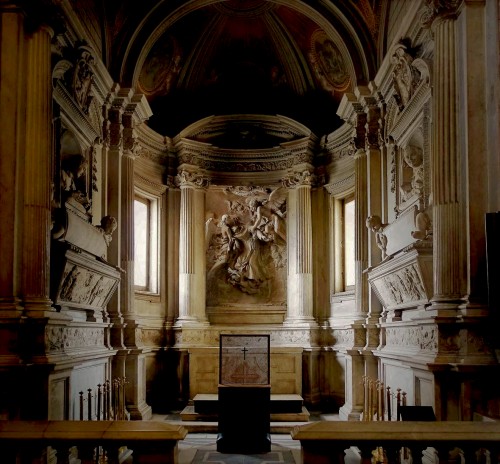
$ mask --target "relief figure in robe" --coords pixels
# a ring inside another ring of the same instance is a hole
[[[283,207],[274,210],[265,205],[270,201],[266,198],[247,198],[245,210],[245,214],[235,215],[224,214],[217,225],[218,229],[219,250],[217,260],[208,273],[208,279],[222,279],[238,290],[250,295],[268,293],[270,292],[269,283],[272,277],[272,268],[277,253],[272,246],[278,243],[285,244],[285,236],[281,222],[286,212]],[[214,222],[213,218],[210,223]]]

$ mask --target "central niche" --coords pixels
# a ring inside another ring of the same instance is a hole
[[[241,187],[211,187],[207,193],[206,202],[206,221],[205,225],[206,241],[207,287],[207,307],[227,311],[237,308],[281,309],[285,312],[287,263],[286,210],[286,190],[280,186],[258,187],[253,186]]]

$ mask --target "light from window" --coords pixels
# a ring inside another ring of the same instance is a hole
[[[344,238],[344,284],[346,288],[355,285],[355,200],[344,202],[344,228],[343,232]]]
[[[147,289],[148,285],[149,263],[149,252],[148,254],[150,216],[149,212],[150,206],[148,201],[134,200],[134,239],[135,243],[134,248],[134,258],[135,262],[134,275],[134,283],[137,288],[142,289]]]

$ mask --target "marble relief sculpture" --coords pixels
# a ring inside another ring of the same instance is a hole
[[[269,297],[272,292],[271,283],[275,269],[285,267],[286,237],[284,220],[286,216],[286,204],[282,193],[275,189],[265,196],[252,194],[241,200],[232,200],[226,201],[227,211],[217,220],[212,212],[206,222],[206,234],[208,250],[208,261],[212,264],[208,272],[208,282],[223,281],[240,292],[258,297]]]
[[[407,200],[415,195],[420,195],[423,190],[424,181],[423,164],[423,151],[420,147],[413,145],[408,145],[402,149],[402,157],[403,171],[407,173],[407,175],[403,175],[402,181],[400,186],[403,200]]]
[[[61,163],[61,194],[63,202],[67,201],[71,199],[82,205],[86,209],[90,209],[91,203],[87,195],[85,185],[85,178],[88,168],[88,162],[84,155],[73,155],[65,158]]]
[[[117,221],[115,217],[107,215],[102,218],[100,224],[97,228],[102,234],[106,244],[108,247],[112,239],[112,233],[116,230],[117,226]]]
[[[91,54],[86,49],[81,49],[79,57],[75,65],[72,84],[73,90],[73,95],[76,101],[85,114],[88,114],[93,97],[91,92],[94,75],[92,68],[94,64],[94,60]]]

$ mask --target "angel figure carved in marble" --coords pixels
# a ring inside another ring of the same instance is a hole
[[[274,258],[272,247],[278,240],[283,245],[286,238],[282,221],[286,214],[285,206],[280,202],[276,202],[270,194],[268,198],[247,198],[243,214],[238,215],[223,214],[218,224],[221,243],[219,259],[210,271],[208,275],[214,275],[225,268],[225,280],[239,290],[248,294],[258,294],[271,278],[271,273],[269,264]]]

